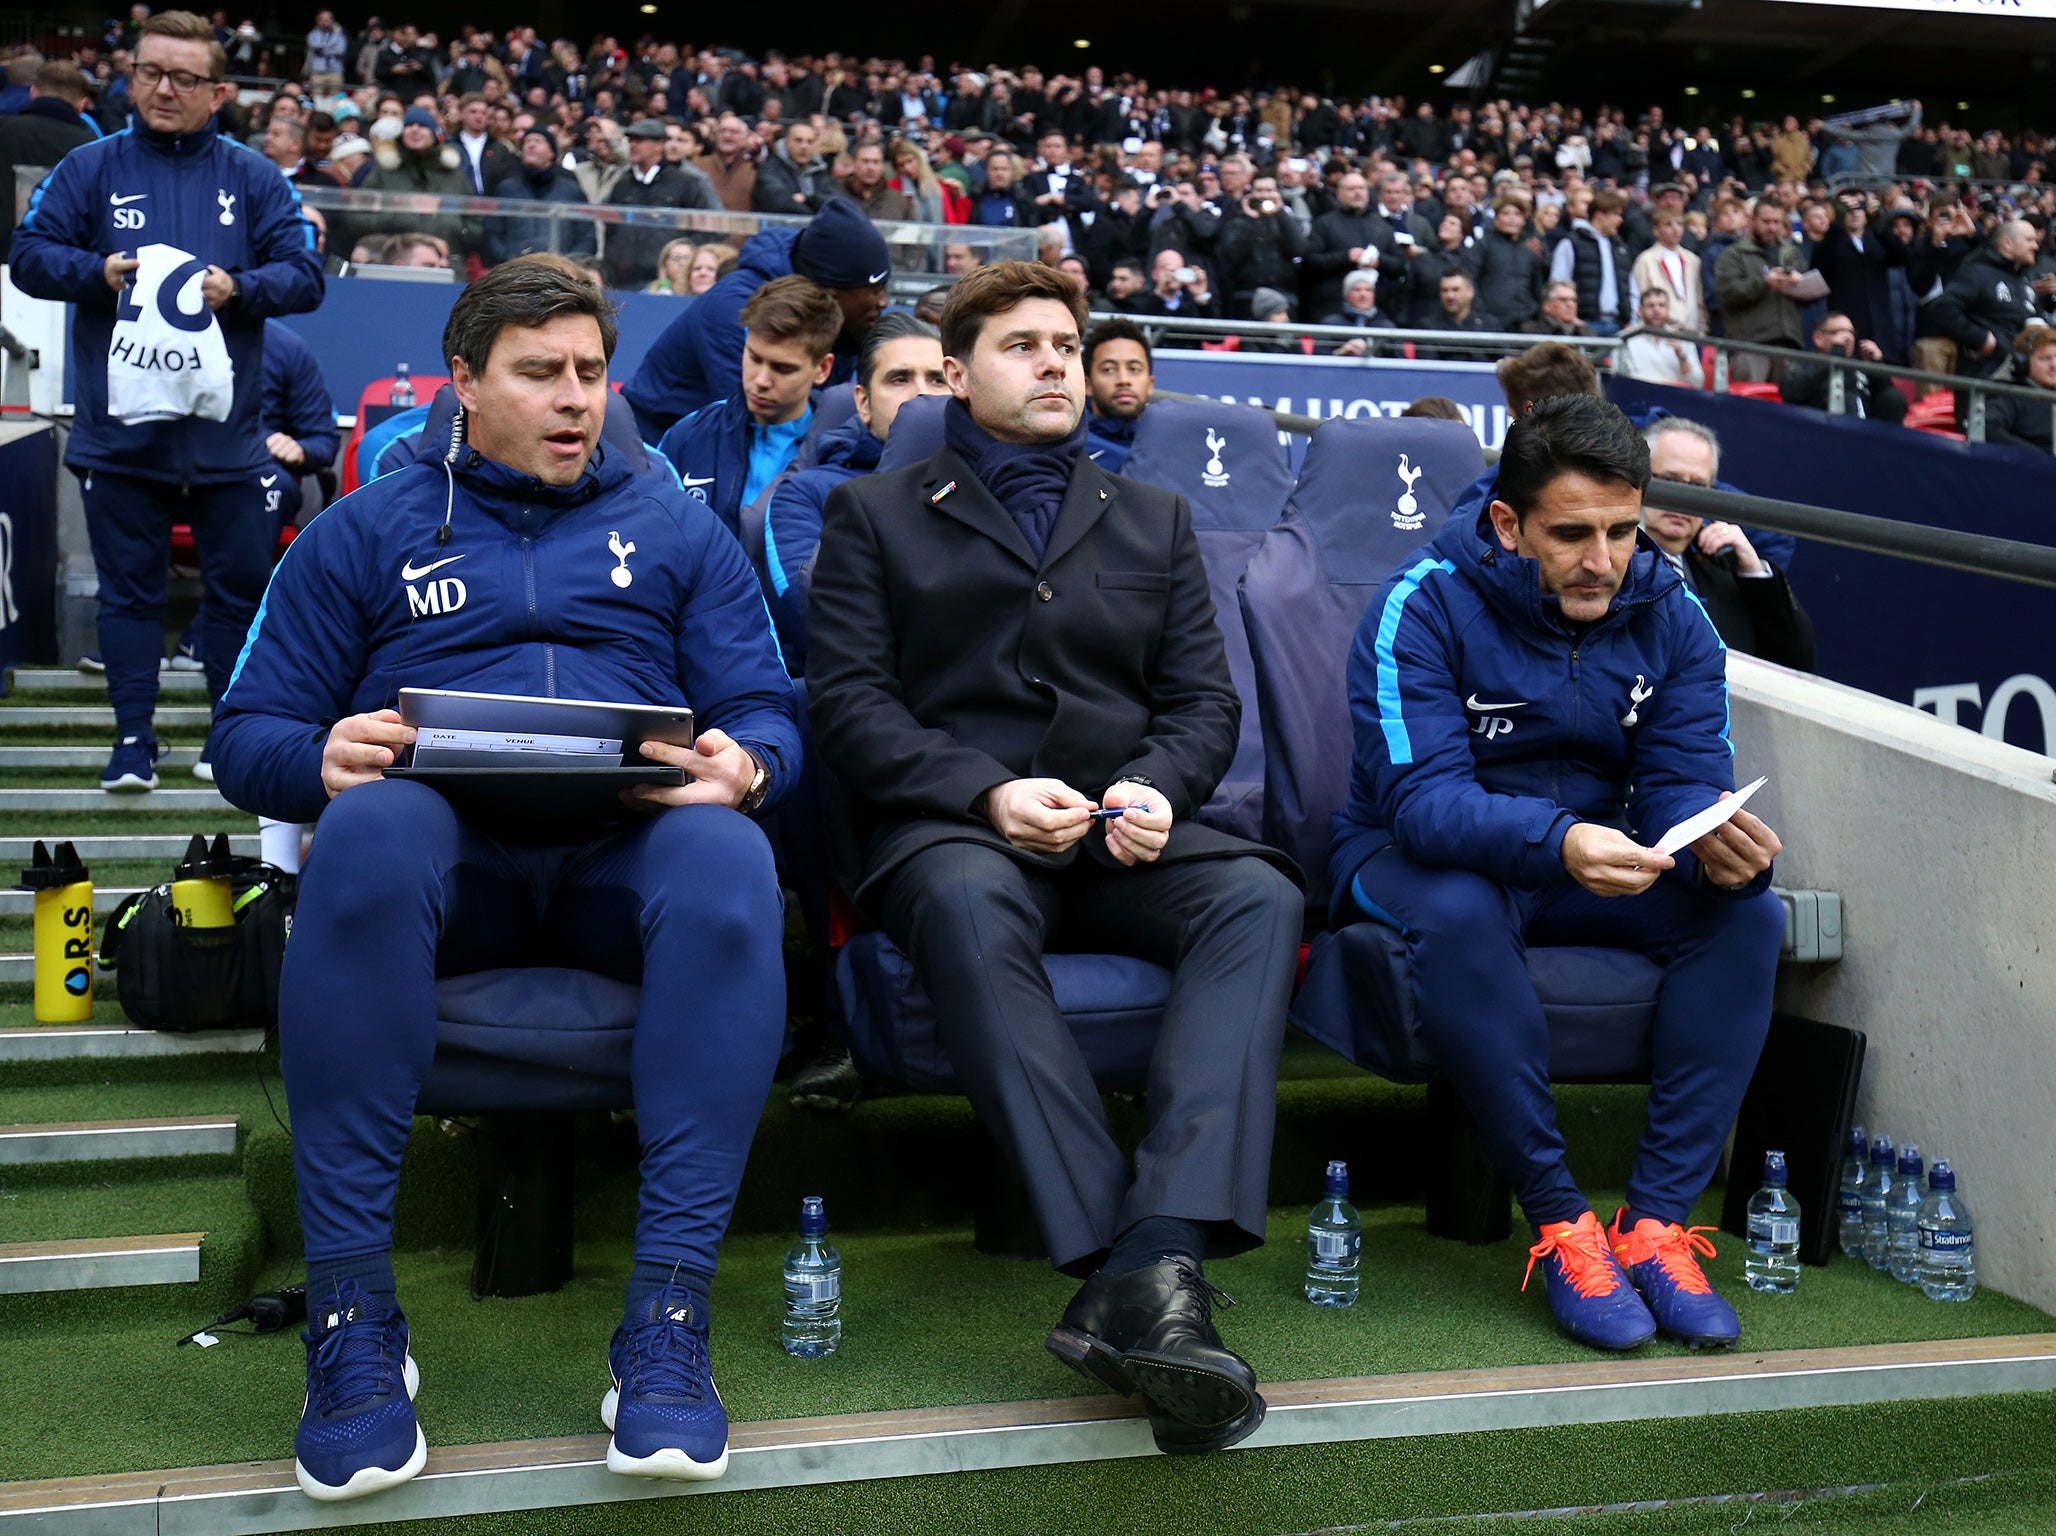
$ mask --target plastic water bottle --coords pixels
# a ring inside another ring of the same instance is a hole
[[[1956,1192],[1956,1179],[1946,1159],[1936,1158],[1929,1173],[1927,1195],[1921,1206],[1918,1221],[1919,1284],[1924,1295],[1936,1301],[1967,1301],[1975,1295],[1977,1286],[1974,1256],[1973,1221],[1969,1207]]]
[[[1890,1250],[1888,1211],[1892,1192],[1896,1184],[1896,1176],[1893,1144],[1890,1137],[1880,1134],[1872,1142],[1863,1200],[1864,1220],[1864,1257],[1874,1270],[1888,1270]]]
[[[1788,1171],[1784,1152],[1771,1149],[1765,1153],[1763,1185],[1748,1203],[1745,1278],[1751,1289],[1776,1294],[1789,1294],[1795,1290],[1799,1279],[1800,1205],[1788,1190]]]
[[[1316,1305],[1347,1308],[1358,1300],[1361,1227],[1359,1212],[1348,1200],[1349,1186],[1347,1163],[1336,1159],[1326,1165],[1324,1198],[1313,1207],[1308,1220],[1308,1263],[1305,1282],[1305,1297]]]
[[[1901,1147],[1896,1167],[1897,1183],[1891,1194],[1888,1212],[1889,1248],[1889,1270],[1895,1280],[1909,1284],[1918,1281],[1919,1257],[1918,1225],[1925,1194],[1922,1188],[1923,1162],[1917,1144],[1907,1143]]]
[[[822,1240],[827,1229],[824,1201],[818,1195],[802,1199],[798,1241],[786,1254],[783,1267],[784,1309],[780,1336],[785,1352],[798,1357],[822,1357],[835,1353],[841,1338],[840,1299],[841,1264],[838,1249]]]
[[[416,395],[411,380],[409,364],[402,362],[397,365],[394,382],[391,388],[389,398],[391,405],[396,408],[412,408],[416,403]]]
[[[1851,1127],[1842,1165],[1839,1192],[1839,1246],[1845,1255],[1855,1258],[1863,1257],[1863,1215],[1862,1204],[1868,1172],[1867,1160],[1868,1146],[1864,1128],[1858,1124]]]

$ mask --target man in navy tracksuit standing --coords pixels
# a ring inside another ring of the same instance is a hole
[[[1702,606],[1638,530],[1649,451],[1616,407],[1586,395],[1541,400],[1508,431],[1498,474],[1459,504],[1433,542],[1403,564],[1365,611],[1347,665],[1356,750],[1349,799],[1336,824],[1334,912],[1395,925],[1406,936],[1424,1039],[1439,1069],[1465,1099],[1536,1232],[1552,1311],[1570,1335],[1602,1349],[1632,1349],[1659,1331],[1694,1345],[1733,1343],[1740,1332],[1733,1310],[1711,1289],[1694,1255],[1712,1247],[1685,1223],[1712,1175],[1766,1035],[1784,916],[1768,885],[1778,837],[1746,809],[1669,857],[1653,849],[1666,831],[1733,791],[1724,649]],[[1549,1087],[1549,1031],[1523,956],[1526,942],[1630,947],[1666,967],[1654,1023],[1648,1117],[1622,1210],[1604,1230],[1568,1172]]]
[[[803,228],[764,228],[742,245],[737,267],[689,305],[650,345],[643,361],[622,391],[635,410],[646,441],[655,442],[682,418],[710,404],[742,393],[745,327],[740,312],[760,288],[779,277],[800,275],[831,291],[843,317],[827,384],[851,378],[861,339],[884,311],[892,260],[885,240],[854,201],[838,197],[829,199]]]
[[[461,411],[442,453],[375,480],[314,518],[281,560],[224,699],[215,766],[224,795],[240,808],[317,827],[280,990],[281,1063],[290,1102],[309,1295],[308,1394],[295,1447],[300,1486],[317,1499],[355,1498],[414,1476],[426,1452],[410,1399],[417,1376],[390,1259],[395,1188],[417,1094],[436,1052],[436,976],[545,961],[641,981],[631,1072],[644,1175],[633,1267],[601,1418],[613,1432],[607,1465],[632,1475],[708,1479],[725,1470],[727,1421],[709,1371],[707,1289],[784,1031],[783,916],[770,848],[749,814],[777,803],[799,773],[796,703],[747,557],[706,508],[661,477],[636,474],[600,442],[615,333],[610,307],[588,276],[560,256],[528,256],[497,266],[458,297],[442,340]],[[645,756],[686,770],[682,786],[637,785],[618,815],[546,840],[460,811],[425,783],[382,776],[414,736],[391,707],[403,685],[692,707],[700,733],[693,748],[646,744]]]
[[[181,521],[193,527],[206,591],[200,642],[211,700],[217,702],[264,588],[279,525],[261,478],[276,471],[261,423],[265,319],[318,307],[324,291],[323,268],[294,187],[263,156],[217,133],[215,115],[234,90],[224,79],[226,58],[208,23],[188,12],[170,10],[143,22],[133,72],[136,120],[129,129],[73,151],[38,186],[11,251],[13,280],[26,294],[74,303],[75,417],[65,461],[78,476],[99,582],[98,636],[116,721],[116,743],[100,782],[110,792],[156,788],[154,729],[170,527]]]

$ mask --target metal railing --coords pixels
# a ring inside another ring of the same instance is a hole
[[[304,203],[360,232],[370,225],[387,234],[473,223],[482,241],[492,221],[520,221],[530,244],[564,254],[586,254],[603,247],[609,231],[626,230],[736,244],[767,227],[804,228],[807,216],[581,203],[550,203],[518,198],[462,196],[332,187],[306,181],[297,183]],[[916,293],[944,277],[948,246],[966,246],[977,262],[1037,258],[1039,237],[1034,230],[880,221],[875,226],[890,249],[895,291],[911,286]],[[347,255],[331,241],[331,254]]]
[[[1652,479],[1642,498],[1646,506],[1755,526],[1839,546],[2047,588],[2056,588],[2056,548],[2007,539],[1751,495]]]
[[[2056,425],[2056,393],[2039,387],[1855,359],[1690,332],[1634,325],[1615,337],[1560,337],[1509,332],[1476,333],[1418,329],[1364,329],[1342,326],[1121,315],[1141,328],[1154,346],[1167,341],[1210,341],[1233,335],[1268,343],[1289,342],[1289,348],[1263,347],[1290,357],[1299,351],[1297,338],[1313,338],[1316,357],[1333,358],[1333,342],[1357,339],[1368,343],[1363,355],[1340,359],[1345,362],[1393,361],[1390,353],[1379,350],[1407,342],[1434,350],[1436,361],[1450,361],[1455,352],[1485,363],[1543,342],[1558,341],[1586,353],[1597,367],[1614,367],[1621,344],[1638,334],[1714,349],[1714,364],[1708,383],[1714,393],[1729,393],[1732,355],[1762,355],[1783,363],[1803,361],[1827,365],[1829,414],[1849,414],[1851,372],[1861,372],[1883,381],[1899,377],[1965,396],[1961,417],[1967,440],[1984,443],[1987,400],[2000,396],[2023,399],[2051,412],[2052,425]],[[1118,317],[1111,312],[1095,312],[1094,320]]]
[[[1903,378],[1967,396],[1960,415],[1968,441],[1984,443],[1986,402],[1996,396],[2019,398],[2056,413],[2056,392],[2032,386],[1956,374],[1948,374],[1884,362],[1873,362],[1689,332],[1636,326],[1624,333],[1622,339],[1638,333],[1716,349],[1710,385],[1715,393],[1728,393],[1730,378],[1729,358],[1733,354],[1765,356],[1783,362],[1802,361],[1827,365],[1829,414],[1847,414],[1850,372],[1860,372],[1882,381]]]
[[[1311,338],[1318,344],[1314,356],[1334,357],[1332,347],[1322,348],[1319,343],[1358,340],[1367,343],[1364,356],[1343,358],[1345,362],[1391,361],[1389,354],[1379,355],[1377,349],[1407,343],[1433,349],[1442,361],[1456,360],[1441,354],[1458,352],[1479,354],[1470,361],[1489,362],[1545,341],[1558,341],[1593,356],[1595,363],[1610,359],[1621,339],[1608,337],[1562,337],[1514,332],[1464,332],[1422,328],[1365,329],[1351,326],[1202,319],[1107,312],[1094,312],[1094,320],[1120,318],[1136,324],[1155,346],[1166,340],[1207,341],[1234,337],[1293,342],[1288,354],[1299,352],[1297,338]]]

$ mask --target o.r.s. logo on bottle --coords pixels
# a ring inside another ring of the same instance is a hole
[[[67,993],[77,998],[90,995],[92,984],[90,964],[93,952],[93,910],[90,904],[64,908],[62,915],[62,925],[64,930],[63,959],[67,967],[63,976],[63,985]]]

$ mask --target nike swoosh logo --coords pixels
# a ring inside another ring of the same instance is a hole
[[[447,557],[418,568],[410,562],[404,565],[401,573],[403,581],[410,582],[419,580],[439,569],[466,557],[461,554],[457,556]]]
[[[1498,703],[1480,702],[1473,693],[1466,701],[1466,708],[1480,712],[1489,712],[1515,709],[1526,707],[1529,701],[1517,701]]]
[[[869,278],[866,286],[875,286],[885,282],[889,275],[890,267]]]
[[[145,198],[150,194],[131,194],[127,195],[110,195],[110,205],[119,207]]]
[[[270,487],[277,481],[278,475],[273,474],[260,477],[260,484],[265,487]]]
[[[716,477],[698,478],[681,475],[681,486],[688,489],[713,484]]]

